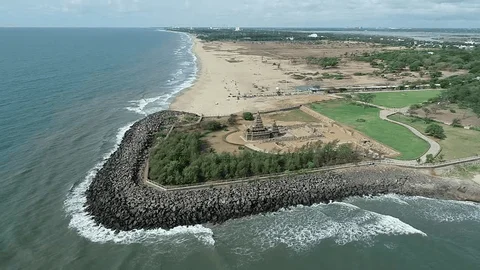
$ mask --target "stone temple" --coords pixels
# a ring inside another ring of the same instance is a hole
[[[259,112],[257,112],[256,116],[253,123],[250,127],[246,129],[245,134],[245,140],[249,141],[260,140],[268,139],[272,138],[277,137],[281,134],[278,127],[275,121],[270,129],[264,126],[262,119]]]

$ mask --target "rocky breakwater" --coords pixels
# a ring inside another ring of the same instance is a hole
[[[96,176],[87,192],[87,209],[96,221],[108,228],[119,230],[145,229],[162,228],[167,229],[182,225],[190,225],[206,223],[219,223],[231,219],[262,213],[276,211],[282,208],[298,205],[308,205],[342,199],[351,196],[376,195],[390,193],[424,196],[445,199],[480,201],[480,185],[470,181],[451,180],[429,176],[419,172],[395,167],[379,166],[357,167],[330,172],[311,174],[286,176],[273,179],[247,182],[230,186],[181,191],[159,191],[146,186],[141,181],[141,169],[145,161],[155,132],[164,126],[173,124],[181,113],[165,111],[150,116],[138,122],[127,132],[118,149],[110,158]]]

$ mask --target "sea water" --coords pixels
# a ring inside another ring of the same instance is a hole
[[[146,115],[167,108],[175,95],[193,83],[197,71],[196,60],[191,51],[192,43],[188,35],[148,29],[15,29],[0,29],[0,269],[315,269],[478,269],[480,264],[480,206],[474,203],[445,201],[393,195],[349,199],[343,202],[293,207],[273,213],[232,220],[220,225],[201,225],[163,230],[142,230],[116,233],[95,223],[84,210],[85,192],[96,172],[115,149],[129,126]]]

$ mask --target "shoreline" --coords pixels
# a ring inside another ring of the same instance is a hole
[[[188,91],[192,90],[202,76],[203,67],[202,62],[200,59],[200,56],[197,49],[196,50],[197,43],[200,41],[192,34],[185,34],[188,35],[191,40],[192,44],[190,51],[194,58],[196,69],[195,79],[192,81],[192,85],[181,90],[175,95],[168,106],[168,110],[172,110],[172,105],[176,103],[179,99],[181,99],[183,95],[187,94]],[[178,33],[176,32],[171,32],[174,33]]]
[[[193,43],[192,52],[196,57],[197,71],[196,77],[191,86],[180,91],[173,99],[169,106],[170,110],[182,111],[209,116],[224,116],[249,111],[253,112],[271,110],[283,107],[290,107],[303,104],[332,99],[326,95],[298,95],[270,96],[276,88],[280,87],[283,92],[285,85],[279,82],[290,78],[283,69],[274,68],[271,64],[262,61],[262,56],[240,54],[241,48],[238,44],[211,42],[204,42],[190,34]],[[291,81],[289,87],[304,85],[304,83]],[[252,98],[244,98],[243,95],[256,95]]]
[[[86,211],[93,217],[94,221],[110,229],[126,231],[138,229],[171,229],[175,227],[209,223],[220,223],[233,219],[275,211],[297,205],[309,205],[339,201],[352,196],[370,196],[394,193],[399,195],[418,196],[440,199],[480,202],[480,186],[472,181],[434,177],[414,170],[390,166],[379,166],[344,169],[332,172],[305,174],[278,177],[265,181],[257,181],[236,185],[195,190],[163,192],[145,185],[142,180],[149,149],[154,142],[154,134],[162,128],[166,128],[178,122],[187,113],[171,111],[161,111],[136,122],[126,133],[119,147],[109,158],[95,176],[87,191]]]

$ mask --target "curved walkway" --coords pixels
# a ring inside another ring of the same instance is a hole
[[[438,155],[441,151],[441,147],[437,142],[430,138],[422,134],[421,132],[414,128],[406,124],[396,121],[389,119],[388,116],[398,113],[396,111],[388,110],[389,109],[384,109],[380,111],[380,118],[387,121],[406,127],[408,129],[417,136],[429,143],[430,147],[428,151],[420,158],[423,164],[426,160],[426,156],[430,154],[434,156],[434,157]],[[405,161],[395,160],[395,162],[406,163],[410,164],[413,162],[411,161]],[[418,162],[414,161],[412,161],[416,163]]]
[[[358,103],[364,105],[372,106],[381,109],[380,114],[380,118],[387,121],[406,127],[408,129],[418,137],[427,142],[430,146],[429,150],[422,156],[420,157],[421,163],[426,163],[426,156],[430,154],[435,157],[439,154],[441,150],[441,146],[434,140],[424,135],[416,129],[406,124],[396,121],[389,119],[388,116],[398,113],[406,114],[409,108],[408,107],[402,108],[390,108],[373,104],[360,101],[355,101]],[[407,160],[385,159],[390,163],[398,165],[415,165],[419,163],[415,160]]]

